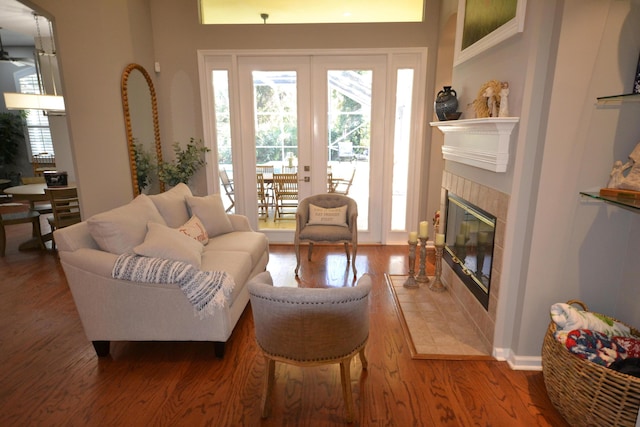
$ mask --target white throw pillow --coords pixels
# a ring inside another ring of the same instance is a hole
[[[102,250],[118,255],[125,253],[132,252],[133,248],[143,242],[147,233],[147,222],[156,222],[160,224],[166,224],[156,207],[149,197],[143,194],[138,196],[128,204],[93,216],[87,220],[90,234]]]
[[[185,183],[180,183],[166,192],[149,196],[164,219],[167,225],[174,228],[186,223],[190,218],[185,199],[188,196],[192,196],[192,193],[189,187]]]
[[[210,238],[233,231],[233,227],[227,215],[221,198],[219,194],[213,194],[205,197],[187,196],[186,201],[192,215],[196,215],[203,223]]]
[[[333,225],[347,227],[346,218],[348,206],[346,205],[335,208],[323,208],[309,203],[309,216],[308,225]]]
[[[198,241],[204,245],[208,244],[208,235],[206,230],[200,219],[194,214],[186,223],[181,226],[177,228],[180,232]]]
[[[137,246],[133,250],[136,254],[149,257],[181,261],[192,265],[200,269],[203,246],[200,242],[184,234],[176,229],[161,224],[150,222],[148,225],[148,231],[143,243]]]

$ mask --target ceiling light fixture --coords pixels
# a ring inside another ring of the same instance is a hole
[[[264,25],[265,24],[267,23],[267,19],[269,18],[269,14],[265,13],[261,13],[260,16],[263,20]]]
[[[52,27],[51,22],[47,20],[49,25],[49,29],[51,44],[51,53],[47,52],[43,47],[42,37],[40,31],[38,15],[34,13],[39,45],[34,52],[35,60],[36,75],[38,80],[38,88],[40,93],[33,94],[25,93],[4,93],[5,104],[7,109],[12,110],[28,110],[30,109],[61,113],[65,111],[64,98],[57,94],[55,79],[53,71],[52,57],[56,56]],[[42,75],[41,60],[42,55],[47,57],[50,77],[53,91],[53,95],[47,95]]]

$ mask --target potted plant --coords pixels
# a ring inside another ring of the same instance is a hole
[[[177,141],[173,144],[173,148],[175,155],[175,159],[171,162],[162,162],[159,168],[159,179],[169,186],[174,186],[181,182],[187,184],[195,173],[206,164],[204,157],[205,153],[211,150],[204,146],[202,141],[191,138],[189,142],[184,150]]]
[[[16,113],[6,112],[0,113],[0,165],[7,165],[14,164],[19,151],[20,145],[25,143],[25,135],[24,130],[26,114],[23,110]]]

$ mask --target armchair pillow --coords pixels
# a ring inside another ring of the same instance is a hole
[[[165,221],[154,204],[148,196],[141,194],[128,204],[93,216],[87,220],[89,232],[100,248],[104,251],[118,255],[132,251],[134,247],[142,243],[147,233],[147,223],[152,222],[166,225]]]
[[[210,238],[233,231],[233,227],[227,215],[221,198],[219,194],[213,194],[205,197],[187,196],[186,199],[191,215],[195,215],[201,219]]]
[[[348,205],[334,208],[323,208],[309,203],[309,216],[308,225],[334,225],[347,227],[346,218]]]
[[[158,223],[148,222],[148,231],[143,243],[134,248],[133,252],[139,255],[155,258],[159,258],[180,261],[187,263],[197,268],[200,268],[203,249],[203,244],[196,240],[184,234],[177,229],[174,229]]]

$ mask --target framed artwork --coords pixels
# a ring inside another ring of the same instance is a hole
[[[457,65],[475,56],[493,46],[524,30],[524,22],[526,7],[526,0],[459,0],[458,7],[455,47],[454,65]]]

